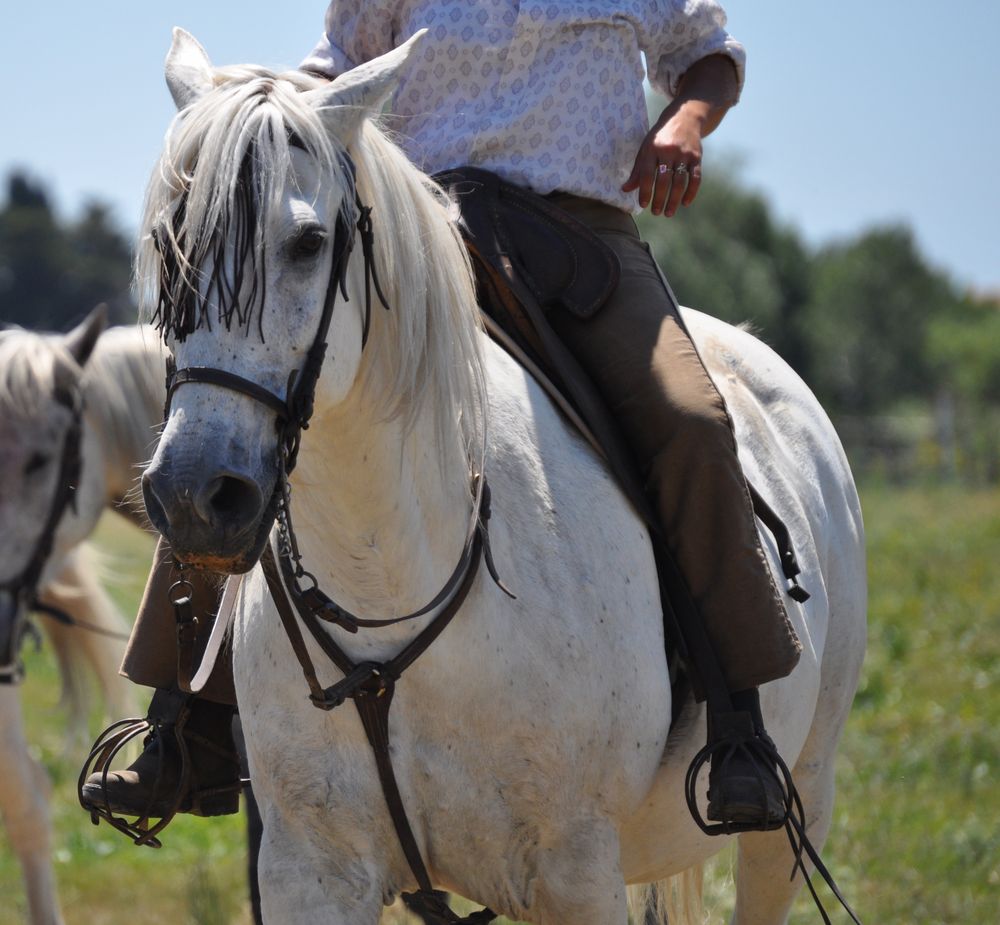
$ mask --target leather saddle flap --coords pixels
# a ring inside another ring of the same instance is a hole
[[[478,254],[505,278],[527,285],[542,308],[559,306],[583,318],[590,317],[602,306],[618,284],[621,266],[615,253],[587,227],[540,196],[505,182],[491,172],[464,166],[435,177],[460,204],[463,229]]]

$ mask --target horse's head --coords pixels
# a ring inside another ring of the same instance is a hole
[[[81,466],[82,394],[83,370],[106,323],[106,310],[98,309],[67,335],[42,335],[16,328],[0,332],[0,525],[0,665],[10,665],[16,654],[17,638],[39,583],[50,578],[47,566],[90,531],[104,501],[85,498],[80,479],[101,478],[101,473],[84,471]]]
[[[166,66],[167,83],[180,110],[150,184],[138,259],[139,293],[172,350],[178,372],[170,398],[170,412],[155,456],[142,481],[148,516],[183,562],[221,572],[245,572],[259,557],[273,521],[282,470],[292,451],[290,436],[308,417],[315,399],[316,413],[346,404],[373,358],[361,352],[370,321],[374,340],[386,313],[365,298],[370,247],[362,247],[357,191],[365,191],[374,128],[365,124],[392,92],[413,42],[328,84],[297,71],[280,75],[253,66],[214,70],[201,46],[188,34],[176,29]],[[390,161],[402,157],[388,142],[378,142]],[[383,229],[396,216],[384,213],[375,217]]]

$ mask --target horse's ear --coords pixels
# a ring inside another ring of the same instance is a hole
[[[422,28],[403,44],[389,52],[342,74],[328,85],[306,93],[305,98],[320,114],[327,126],[342,142],[346,142],[357,129],[364,118],[377,112],[396,89],[401,75],[415,48],[427,30]]]
[[[179,110],[188,106],[213,88],[213,68],[205,50],[193,36],[183,29],[176,26],[173,30],[173,40],[165,62],[165,74],[168,87],[175,103]]]
[[[93,309],[81,323],[64,336],[63,345],[81,368],[86,364],[100,336],[106,328],[108,319],[108,309],[106,304],[102,303]]]

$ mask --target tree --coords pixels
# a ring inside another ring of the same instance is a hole
[[[935,372],[935,378],[941,384],[954,389],[960,396],[971,402],[1000,405],[1000,298],[988,299],[968,295],[955,303],[951,311],[932,320],[928,333],[928,359]]]
[[[137,313],[130,295],[131,271],[131,247],[121,233],[113,226],[107,206],[95,201],[87,204],[80,219],[67,229],[70,249],[73,256],[72,278],[75,291],[73,295],[75,303],[90,306],[102,301],[109,304],[111,323],[134,322]]]
[[[8,180],[7,201],[0,212],[0,321],[38,329],[65,330],[100,302],[107,302],[111,310],[111,321],[120,323],[135,320],[135,308],[129,295],[130,249],[125,238],[111,223],[107,208],[97,203],[89,204],[78,222],[63,226],[56,220],[44,189],[23,174],[15,173]]]
[[[951,314],[960,299],[946,276],[929,267],[918,250],[908,227],[890,226],[869,231],[852,240],[825,248],[815,258],[811,296],[797,319],[801,340],[805,346],[811,383],[823,401],[836,410],[853,414],[871,414],[908,399],[930,399],[935,393],[935,374],[927,352],[928,327],[933,319]]]
[[[938,405],[939,415],[946,414],[948,419],[944,428],[954,446],[944,468],[994,483],[1000,480],[1000,300],[969,296],[957,302],[952,311],[933,320],[928,329],[927,354],[939,391]]]

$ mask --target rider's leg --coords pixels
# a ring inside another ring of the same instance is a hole
[[[788,674],[798,661],[801,646],[793,630],[763,552],[727,409],[689,336],[676,305],[631,217],[614,208],[573,197],[557,196],[555,202],[590,227],[616,252],[622,264],[621,284],[605,305],[588,321],[557,311],[550,313],[550,322],[598,386],[636,455],[668,547],[683,574],[731,692],[741,692],[733,708],[747,715],[747,724],[762,733],[755,687]],[[724,767],[713,765],[711,814],[721,821],[748,822],[745,803],[757,804],[751,815],[772,817],[771,806],[781,791],[774,777],[764,798],[756,769],[741,769],[742,758]]]
[[[178,580],[169,547],[162,539],[158,542],[149,578],[123,662],[122,673],[132,681],[155,688],[147,717],[148,729],[142,754],[125,770],[91,773],[80,790],[83,802],[126,815],[161,815],[176,802],[179,810],[205,816],[237,812],[240,786],[239,762],[231,730],[235,701],[229,648],[224,648],[204,689],[196,696],[177,691],[177,650],[176,623],[171,602],[171,588]],[[192,610],[199,620],[199,640],[206,640],[219,605],[220,576],[185,570],[183,591],[192,597]]]
[[[210,632],[222,592],[223,576],[187,569],[180,573],[175,567],[169,544],[162,537],[157,542],[151,569],[123,660],[120,672],[134,683],[158,689],[176,688],[178,674],[176,621],[171,601],[174,596],[171,590],[182,576],[187,585],[176,593],[191,595],[191,610],[198,620],[198,640],[196,647],[199,657]],[[220,656],[218,664],[198,696],[220,703],[236,705],[231,666]]]

